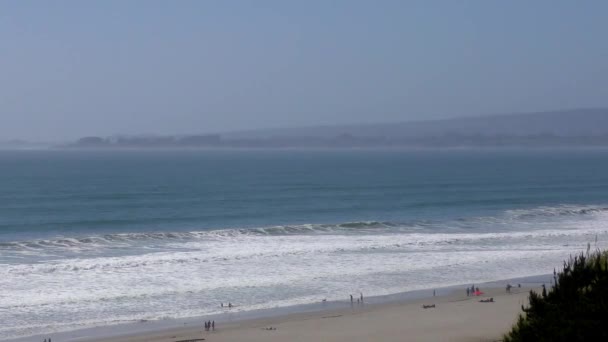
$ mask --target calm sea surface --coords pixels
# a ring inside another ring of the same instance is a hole
[[[361,290],[369,296],[442,286],[548,273],[571,254],[591,246],[608,247],[608,150],[526,151],[497,151],[208,151],[166,152],[0,151],[0,323],[0,339],[140,320],[199,316],[222,312],[219,303],[230,301],[238,305],[234,310],[249,310],[314,302],[321,298],[338,299]]]

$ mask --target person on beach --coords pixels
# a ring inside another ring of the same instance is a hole
[[[351,293],[350,298],[351,303],[355,302],[354,301],[354,298],[352,294]]]
[[[433,291],[433,297],[437,296],[436,295],[436,291],[434,289]]]
[[[233,306],[230,301],[228,304],[229,309],[230,308],[234,307]]]
[[[471,292],[470,290],[472,297],[475,293],[475,288],[473,284],[471,287]]]
[[[215,331],[215,323],[216,322],[212,321],[211,326],[212,330]]]
[[[360,293],[360,298],[362,304],[363,302],[363,295],[364,294]]]
[[[205,331],[208,331],[208,328],[207,321],[204,322],[204,327]]]
[[[466,290],[466,294],[468,298],[470,295],[470,290],[467,286]]]
[[[223,308],[224,307],[223,302],[219,305]]]
[[[511,291],[512,286],[509,284],[507,284],[506,288],[506,292],[508,293],[512,292]]]

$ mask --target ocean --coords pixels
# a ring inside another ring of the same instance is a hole
[[[0,151],[0,323],[0,340],[84,328],[125,323],[212,315],[226,312],[219,303],[233,302],[235,312],[290,306],[329,300],[346,300],[351,293],[378,296],[416,290],[552,273],[571,255],[592,248],[608,248],[608,150],[591,150],[307,151],[242,151]]]

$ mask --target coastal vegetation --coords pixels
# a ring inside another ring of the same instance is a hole
[[[530,303],[528,307],[522,307],[524,312],[508,334],[504,336],[504,342],[537,341],[608,341],[608,251],[592,253],[589,252],[572,257],[566,262],[561,272],[554,272],[554,282],[550,290],[544,288],[540,294],[533,291],[530,292]]]

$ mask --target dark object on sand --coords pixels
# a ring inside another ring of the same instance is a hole
[[[430,308],[434,308],[436,307],[435,304],[428,305],[424,305],[423,303],[422,308],[426,309]]]
[[[203,338],[198,338],[200,339],[196,339],[180,340],[174,342],[192,342],[205,341],[205,339]]]
[[[483,299],[478,302],[488,303],[492,302],[493,303],[494,301],[492,296],[491,298],[487,299]]]

